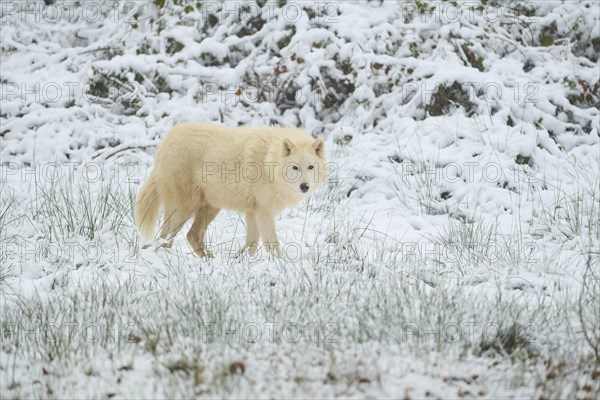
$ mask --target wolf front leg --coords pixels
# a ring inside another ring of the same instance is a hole
[[[278,240],[275,225],[275,215],[267,210],[258,210],[255,214],[255,218],[259,234],[263,241],[267,250],[279,258],[282,258],[282,252]]]
[[[247,231],[246,242],[234,257],[237,258],[243,254],[246,249],[248,249],[251,256],[255,254],[258,248],[258,244],[260,237],[256,221],[255,213],[246,213],[246,229]]]

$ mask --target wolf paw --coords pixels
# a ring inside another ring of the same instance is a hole
[[[267,243],[265,246],[267,251],[277,258],[282,259],[282,254],[281,249],[279,243],[275,242],[276,243]]]
[[[194,251],[193,254],[200,258],[215,258],[213,253],[209,250],[204,249],[201,249]]]
[[[254,256],[256,253],[258,249],[258,245],[255,243],[245,243],[239,250],[235,255],[230,258],[235,259],[241,257],[248,249],[248,252],[250,256]]]
[[[157,243],[159,247],[163,247],[168,249],[172,248],[172,247],[174,240],[175,239],[172,239],[168,240],[164,238],[160,238]]]

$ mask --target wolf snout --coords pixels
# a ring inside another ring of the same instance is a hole
[[[304,193],[306,193],[309,189],[309,185],[306,183],[302,183],[300,186],[301,191]]]

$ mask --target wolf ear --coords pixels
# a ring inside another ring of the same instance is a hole
[[[323,139],[322,138],[318,138],[313,142],[312,147],[320,158],[324,158],[325,144]]]
[[[286,138],[284,138],[282,144],[282,156],[285,157],[289,156],[295,147],[295,145],[290,139]]]

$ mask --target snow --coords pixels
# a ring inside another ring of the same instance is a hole
[[[470,8],[475,2],[424,2],[435,11],[421,15],[413,1],[358,1],[342,2],[224,2],[181,2],[160,7],[154,2],[61,3],[47,8],[41,1],[29,2],[31,13],[17,2],[0,2],[0,181],[0,284],[1,298],[0,398],[342,397],[447,398],[571,398],[598,395],[597,363],[586,335],[598,338],[600,289],[600,132],[598,39],[600,35],[600,5],[592,1],[487,4],[481,12]],[[209,121],[230,125],[292,124],[326,140],[331,178],[315,196],[278,216],[277,228],[285,256],[281,261],[264,252],[231,260],[246,236],[243,217],[223,210],[206,232],[216,258],[195,259],[182,233],[169,251],[156,240],[141,243],[131,217],[136,193],[152,168],[154,150],[171,126],[182,121]],[[513,325],[522,330],[518,348],[485,345],[490,334],[499,344]],[[434,92],[455,82],[463,89],[444,105]],[[244,4],[262,10],[262,20],[237,17]],[[551,46],[540,44],[541,33],[554,38]],[[284,327],[301,328],[298,341]],[[63,7],[60,19],[47,15]]]

